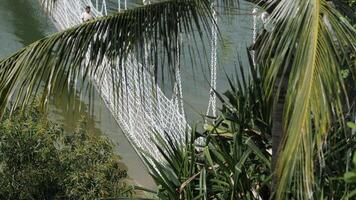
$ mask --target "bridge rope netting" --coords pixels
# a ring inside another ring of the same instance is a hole
[[[90,80],[114,118],[136,151],[145,151],[155,158],[159,160],[163,161],[163,157],[152,140],[154,135],[159,134],[163,139],[168,134],[182,145],[185,145],[186,133],[190,128],[185,117],[183,101],[182,82],[179,67],[176,71],[174,88],[172,97],[168,98],[158,86],[151,74],[142,65],[133,59],[128,59],[132,61],[126,62],[126,73],[121,73],[105,66],[109,65],[109,60],[104,58],[99,68],[98,73],[102,76],[96,76]],[[55,2],[57,3],[50,11],[50,15],[53,22],[58,30],[64,30],[82,23],[81,15],[86,6],[90,6],[93,17],[97,18],[108,14],[107,4],[105,0],[63,0]],[[216,98],[215,94],[217,73],[216,66],[217,31],[214,27],[212,30],[211,57],[211,87],[207,115],[211,112],[214,117],[216,115],[215,110]],[[121,87],[126,89],[120,90],[120,99],[113,91],[113,87]],[[123,7],[119,0],[117,10],[128,9],[126,0]],[[115,84],[113,77],[120,77],[123,81],[119,84]],[[177,62],[180,62],[179,48],[178,50]],[[89,62],[89,58],[90,50],[88,50],[88,59],[84,62]],[[216,12],[213,13],[216,20]],[[149,48],[149,42],[145,45]]]

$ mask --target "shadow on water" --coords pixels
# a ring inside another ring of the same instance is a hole
[[[75,130],[80,122],[81,119],[85,119],[87,123],[87,131],[91,134],[107,136],[115,145],[115,150],[122,158],[122,160],[128,170],[128,175],[139,184],[152,189],[156,187],[151,177],[148,175],[147,170],[123,133],[113,117],[110,113],[99,96],[94,90],[92,104],[92,106],[89,110],[89,102],[88,98],[81,99],[78,95],[70,94],[66,90],[57,92],[51,99],[50,104],[50,118],[62,124],[63,124],[65,131],[71,132]],[[67,97],[71,95],[71,99]]]
[[[51,116],[55,120],[60,122],[63,126],[66,131],[71,132],[75,131],[81,120],[85,120],[87,129],[90,134],[101,135],[103,134],[101,130],[96,127],[96,123],[100,123],[95,120],[95,116],[89,112],[88,104],[87,104],[82,101],[78,95],[69,94],[67,90],[59,91],[54,93],[56,94],[52,96],[50,103],[50,110]]]
[[[25,46],[35,41],[40,38],[45,37],[49,32],[53,32],[54,28],[46,17],[42,12],[39,12],[38,8],[39,4],[37,0],[1,0],[1,6],[9,12],[11,12],[13,17],[10,22],[13,28],[13,34],[16,35],[20,43],[21,43]]]

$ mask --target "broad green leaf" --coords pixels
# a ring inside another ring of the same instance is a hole
[[[355,129],[356,131],[356,124],[352,122],[347,122],[347,126],[352,129]]]
[[[352,183],[356,182],[356,172],[347,172],[344,174],[344,178],[346,182]]]

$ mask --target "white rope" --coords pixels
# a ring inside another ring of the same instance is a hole
[[[210,111],[212,113],[211,116],[215,117],[216,115],[216,96],[217,76],[217,27],[213,23],[212,30],[211,50],[211,58],[210,75],[211,79],[210,83],[211,85],[209,93],[209,99],[208,106],[206,114],[206,116],[210,115]],[[212,5],[213,13],[213,17],[216,24],[217,24],[217,14],[213,3]]]
[[[266,27],[269,16],[269,14],[265,11],[264,10],[261,14],[257,7],[254,7],[252,12],[253,18],[253,37],[252,41],[254,45],[255,44],[257,39],[258,29],[257,23],[258,19],[258,17],[260,18],[260,22],[262,23],[264,28],[267,29],[267,27]],[[252,52],[252,59],[254,66],[256,63],[256,57],[254,49]]]
[[[106,1],[104,0],[103,1],[102,7],[104,12],[103,15],[107,15],[108,14],[107,10]]]
[[[257,36],[257,16],[258,10],[255,6],[255,9],[254,7],[252,12],[253,18],[253,44],[257,43],[256,42]],[[256,51],[252,50],[252,60],[254,67],[256,63],[255,56],[256,58],[255,52]]]
[[[160,134],[164,139],[166,133],[184,144],[185,134],[186,129],[189,128],[184,115],[181,111],[183,104],[176,100],[167,98],[154,81],[154,79],[148,71],[135,61],[135,57],[129,56],[126,69],[126,73],[117,69],[112,70],[108,59],[104,58],[103,62],[99,67],[97,74],[102,74],[102,77],[97,76],[93,77],[92,82],[107,107],[136,151],[144,150],[157,159],[163,160],[162,156],[151,140],[154,134]],[[90,0],[79,0],[75,1],[69,0],[64,1],[58,1],[56,7],[50,12],[56,26],[60,31],[81,23],[80,15],[88,5],[92,7],[92,13],[94,17],[98,17],[107,13],[106,3],[105,0],[101,0],[101,9],[98,8],[100,2],[94,6]],[[179,92],[182,99],[181,81],[179,68],[176,75]],[[120,94],[115,93],[113,89],[115,86],[122,87]],[[126,80],[120,84],[115,84],[115,80]],[[118,10],[120,10],[120,1],[118,1]],[[125,9],[127,8],[127,4],[125,0]],[[86,57],[89,58],[89,51]],[[85,63],[89,62],[88,58]]]
[[[176,81],[174,89],[175,94],[176,104],[178,105],[178,109],[184,118],[185,118],[184,104],[183,99],[182,85],[180,67],[181,67],[180,62],[180,57],[181,51],[180,53],[181,43],[181,37],[180,35],[177,41],[177,49],[176,68],[175,75]]]

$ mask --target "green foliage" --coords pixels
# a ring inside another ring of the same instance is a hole
[[[343,70],[341,70],[341,74],[342,78],[347,79],[345,78],[349,78],[348,77],[350,73],[351,72],[347,69]]]
[[[222,95],[217,94],[222,104],[220,117],[212,118],[214,123],[203,125],[206,131],[202,133],[193,130],[190,141],[186,143],[186,147],[180,147],[178,142],[168,136],[168,141],[157,137],[157,144],[168,163],[161,164],[152,157],[145,160],[150,167],[152,176],[160,186],[158,194],[159,199],[197,199],[201,198],[212,199],[273,199],[271,184],[271,158],[270,151],[272,146],[271,141],[271,109],[268,105],[271,100],[264,95],[263,84],[263,77],[259,76],[259,68],[250,67],[250,75],[249,77],[241,66],[235,75],[242,74],[234,79],[228,77],[230,89]],[[314,186],[316,190],[313,194],[314,199],[343,199],[354,185],[350,183],[346,184],[341,177],[348,162],[349,151],[356,146],[356,135],[342,125],[343,121],[335,120],[328,131],[328,135],[321,150],[313,155],[315,168],[314,177]],[[288,193],[288,199],[294,199],[303,194],[298,189],[290,189]],[[351,128],[356,127],[352,122],[347,123]],[[353,113],[352,110],[346,113]]]
[[[250,81],[239,79],[236,84],[230,79],[231,86],[230,91],[226,92],[224,96],[219,96],[223,104],[222,114],[216,118],[212,118],[214,122],[204,125],[205,131],[199,134],[194,128],[184,147],[180,147],[179,142],[167,134],[166,140],[157,136],[155,145],[159,148],[167,162],[162,164],[155,158],[144,157],[146,163],[149,167],[153,177],[159,185],[158,198],[163,199],[268,199],[271,197],[270,191],[271,179],[271,155],[269,151],[271,147],[270,126],[269,110],[261,107],[265,102],[263,90],[259,90],[262,85],[257,72],[252,67],[251,71],[252,75]]]
[[[224,130],[222,123],[217,123],[215,130],[207,131],[194,141],[186,144],[186,148],[179,148],[175,140],[169,136],[166,143],[162,138],[158,139],[157,146],[159,146],[167,161],[165,164],[160,163],[152,158],[144,157],[145,161],[150,167],[150,171],[152,176],[160,186],[157,195],[159,199],[197,199],[201,198],[216,199],[257,199],[260,197],[267,200],[270,195],[269,193],[270,179],[270,155],[264,150],[259,149],[257,145],[250,136],[248,137],[246,132],[241,130],[236,124],[220,133],[216,130]],[[200,141],[202,136],[206,141],[201,145],[194,144]],[[196,136],[193,132],[192,137]],[[228,123],[228,120],[223,121]],[[171,146],[168,144],[175,144]]]
[[[351,63],[349,52],[356,52],[356,30],[334,6],[328,0],[300,0],[296,1],[286,0],[272,0],[277,5],[271,14],[268,22],[273,28],[264,34],[256,51],[256,63],[261,65],[264,71],[262,76],[265,76],[264,89],[268,96],[277,96],[280,89],[284,86],[283,81],[287,82],[287,93],[285,97],[283,119],[283,139],[280,146],[275,172],[277,182],[275,199],[280,200],[289,199],[290,192],[298,192],[294,199],[312,199],[315,191],[315,179],[316,166],[313,161],[318,160],[321,164],[325,162],[322,157],[316,157],[322,150],[334,119],[343,120],[343,111],[347,109],[348,96],[345,90],[345,83],[341,76],[341,70],[344,62]],[[356,66],[347,64],[353,84],[355,82]]]
[[[105,197],[116,197],[125,195],[129,195],[129,190],[123,180],[127,175],[120,165],[120,161],[119,157],[113,154],[113,146],[106,138],[87,134],[84,122],[75,133],[65,133],[61,127],[46,120],[36,108],[26,109],[24,115],[17,111],[9,118],[3,120],[0,125],[0,199],[7,199],[11,200],[24,199],[76,199],[95,199]]]
[[[351,198],[356,196],[356,153],[354,153],[352,161],[354,166],[354,169],[350,171],[345,173],[344,176],[344,178],[345,182],[350,183],[352,183],[354,187],[353,191],[350,192],[347,196],[347,198]]]
[[[156,2],[120,12],[113,13],[107,16],[99,17],[94,20],[70,28],[37,41],[25,47],[7,58],[0,61],[0,117],[9,104],[10,99],[14,99],[12,107],[29,105],[35,96],[41,94],[41,104],[45,105],[50,95],[67,89],[69,93],[78,92],[84,95],[89,94],[89,100],[91,93],[87,91],[94,88],[88,83],[95,77],[102,77],[104,72],[113,70],[118,73],[112,73],[112,92],[116,98],[122,98],[120,89],[127,80],[122,78],[127,72],[125,66],[133,64],[130,62],[146,63],[142,65],[138,65],[141,71],[144,68],[158,79],[158,75],[161,70],[169,72],[170,77],[175,77],[177,52],[180,47],[179,38],[189,35],[192,41],[189,47],[193,51],[199,50],[197,44],[198,40],[203,39],[203,32],[209,31],[212,23],[212,15],[209,0],[169,0]],[[49,10],[58,0],[40,0],[42,4],[46,1]],[[149,40],[150,47],[147,52],[141,50],[145,49]],[[72,87],[68,86],[69,83],[81,83]],[[190,54],[191,60],[195,59],[195,54]],[[107,63],[102,66],[103,59]],[[21,85],[22,89],[17,88]]]
[[[352,129],[356,130],[356,124],[352,122],[347,122],[347,126]]]
[[[346,199],[353,198],[356,196],[356,151],[353,156],[352,163],[354,168],[350,171],[346,172],[344,175],[344,179],[346,183],[352,184],[353,188],[352,186],[350,193],[347,194]],[[356,129],[356,124],[352,122],[348,122],[347,124],[354,132]]]
[[[344,173],[348,166],[349,160],[350,151],[356,146],[356,135],[352,133],[350,129],[344,127],[338,123],[334,123],[328,133],[329,137],[326,140],[325,145],[323,149],[320,154],[313,155],[316,158],[322,159],[325,161],[321,163],[316,159],[314,163],[316,169],[314,174],[316,179],[315,182],[317,188],[314,194],[315,199],[324,199],[320,197],[328,199],[341,199],[355,186],[351,184],[345,184],[345,182],[338,177],[342,177]]]
[[[284,138],[276,171],[277,186],[276,199],[310,199],[323,196],[338,198],[346,187],[331,179],[332,175],[338,176],[352,143],[349,135],[344,135],[343,125],[345,105],[349,103],[348,98],[353,100],[356,74],[355,61],[356,40],[355,33],[355,9],[347,9],[344,5],[355,6],[355,0],[271,0],[268,7],[272,10],[268,23],[273,28],[263,33],[256,48],[256,63],[262,66],[263,85],[254,91],[235,89],[225,94],[228,100],[224,105],[221,115],[200,134],[193,130],[190,140],[183,149],[173,138],[157,138],[157,144],[168,162],[164,164],[156,162],[154,158],[144,157],[149,165],[153,176],[161,186],[158,196],[164,199],[221,198],[250,199],[257,198],[256,193],[264,199],[270,195],[264,189],[270,185],[269,175],[270,145],[269,131],[271,122],[270,111],[274,104],[270,99],[277,99],[284,79],[288,80],[288,90],[286,97],[284,119]],[[18,105],[26,105],[30,103],[31,95],[45,88],[42,103],[46,102],[48,96],[59,88],[70,88],[65,84],[82,79],[81,72],[85,71],[83,83],[93,77],[105,56],[114,64],[119,56],[121,65],[114,69],[124,73],[128,55],[135,55],[139,62],[144,61],[147,55],[141,52],[146,41],[151,41],[150,62],[147,66],[154,66],[148,70],[157,77],[158,71],[164,71],[163,66],[173,75],[176,68],[175,61],[178,45],[177,41],[181,32],[193,35],[193,41],[201,39],[204,32],[210,32],[211,16],[210,1],[201,0],[174,0],[160,2],[98,19],[38,41],[0,62],[0,111],[4,110],[12,97]],[[49,163],[56,164],[57,154],[50,159],[43,159],[52,153],[51,147],[44,151],[37,151],[46,138],[32,139],[33,124],[29,130],[15,129],[29,134],[17,136],[25,139],[11,138],[9,134],[4,134],[16,149],[7,150],[6,162],[1,162],[1,171],[10,170],[7,160],[11,163],[11,153],[21,154],[13,167],[20,170],[20,178],[14,177],[1,180],[6,191],[20,190],[15,195],[23,195],[21,191],[45,189],[51,191],[56,184],[65,188],[63,193],[68,194],[64,184],[71,185],[70,190],[74,189],[69,180],[77,180],[81,183],[101,176],[86,176],[80,173],[68,177],[62,182],[41,167]],[[86,55],[89,45],[91,50],[88,65],[79,67]],[[60,142],[53,148],[59,152],[68,143]],[[21,148],[17,146],[26,141],[33,149]],[[34,163],[28,161],[31,155],[39,159]],[[22,196],[17,198],[44,198],[40,195],[33,197]],[[348,69],[348,75],[342,73],[341,69]],[[260,99],[258,89],[265,93]],[[85,152],[79,151],[76,156],[82,156]],[[85,85],[78,91],[84,93]],[[17,178],[13,185],[8,183]],[[108,35],[99,39],[98,35]],[[351,96],[345,91],[353,91]],[[23,162],[31,163],[23,167]],[[161,62],[167,59],[168,65]],[[25,122],[20,125],[29,126]],[[81,192],[81,188],[73,193]],[[90,191],[82,194],[90,195]],[[29,177],[25,176],[30,170]]]

